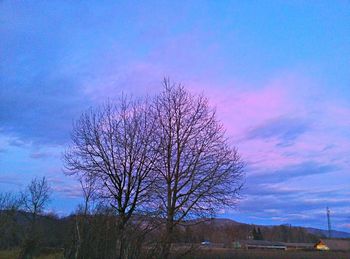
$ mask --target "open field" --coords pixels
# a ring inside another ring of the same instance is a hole
[[[19,252],[18,248],[13,250],[4,250],[0,251],[0,259],[13,259],[18,258]],[[33,258],[37,259],[62,259],[64,258],[63,253],[59,253],[55,252],[53,253],[44,253],[36,257]]]
[[[191,254],[184,256],[180,253],[171,257],[173,259],[177,258],[190,259],[213,259],[211,258],[220,259],[277,259],[350,259],[350,252],[334,251],[279,251],[275,250],[271,251],[263,250],[239,250],[224,248],[210,248],[208,249],[200,249]],[[5,251],[0,251],[0,259],[13,259],[18,257],[19,250],[7,250]],[[54,253],[50,254],[44,254],[34,258],[36,259],[63,259],[63,253]]]
[[[197,251],[193,254],[180,258],[193,259],[209,259],[213,258],[218,259],[232,259],[230,258],[239,259],[296,259],[294,258],[301,259],[350,259],[350,252],[334,251],[292,251],[262,250],[239,250],[224,248],[211,248],[209,249],[201,249]]]
[[[0,251],[0,258],[3,259],[10,259],[17,258],[18,254],[18,250],[2,250],[4,251]]]

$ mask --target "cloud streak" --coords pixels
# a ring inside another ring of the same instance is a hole
[[[285,118],[281,117],[283,118],[278,118],[267,121],[263,124],[259,126],[248,131],[247,136],[248,139],[257,139],[255,138],[270,139],[275,138],[281,141],[277,144],[282,147],[284,146],[288,146],[292,145],[299,136],[309,131],[310,127],[310,123],[306,122],[299,118]]]

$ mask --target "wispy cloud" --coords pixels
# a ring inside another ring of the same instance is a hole
[[[289,181],[290,179],[299,177],[304,177],[308,176],[315,175],[321,176],[322,174],[331,173],[339,169],[336,165],[328,164],[319,164],[312,161],[307,161],[299,164],[290,165],[277,169],[273,171],[265,171],[261,170],[259,174],[255,174],[251,176],[248,175],[248,181],[251,181],[255,183],[260,182],[264,183]]]
[[[254,128],[248,131],[247,136],[248,139],[262,138],[263,139],[271,139],[275,138],[279,140],[278,146],[291,146],[298,137],[306,132],[310,129],[310,125],[311,124],[300,118],[294,118],[280,117],[278,118],[266,121],[261,125]]]
[[[37,159],[42,159],[47,158],[51,156],[51,154],[46,152],[33,152],[30,156],[30,158]]]

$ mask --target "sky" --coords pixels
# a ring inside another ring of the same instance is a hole
[[[350,232],[350,1],[162,1],[0,1],[0,192],[21,191],[33,177],[47,176],[53,189],[50,211],[66,216],[75,209],[80,200],[81,192],[75,179],[64,174],[61,154],[69,143],[72,123],[85,110],[126,93],[137,96],[152,95],[160,91],[163,77],[170,77],[173,81],[182,83],[191,92],[204,94],[216,109],[218,117],[224,125],[233,146],[237,147],[246,165],[246,177],[241,199],[237,207],[220,211],[218,216],[248,223],[305,226],[327,229],[326,206],[330,207],[332,228]]]

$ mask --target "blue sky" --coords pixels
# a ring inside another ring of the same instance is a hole
[[[241,202],[236,209],[221,212],[223,216],[249,223],[262,224],[290,224],[326,228],[326,206],[331,207],[333,228],[350,232],[350,3],[346,1],[176,1],[172,3],[165,1],[83,1],[37,1],[33,3],[20,1],[1,1],[0,6],[0,134],[0,190],[5,191],[20,190],[35,176],[47,176],[52,184],[54,191],[51,209],[61,214],[72,212],[79,201],[79,184],[62,173],[61,153],[67,145],[72,123],[83,110],[126,92],[136,95],[155,94],[161,87],[161,81],[164,75],[183,83],[191,92],[203,92],[209,99],[226,128],[233,145],[238,147],[243,158],[247,163],[245,188]]]

